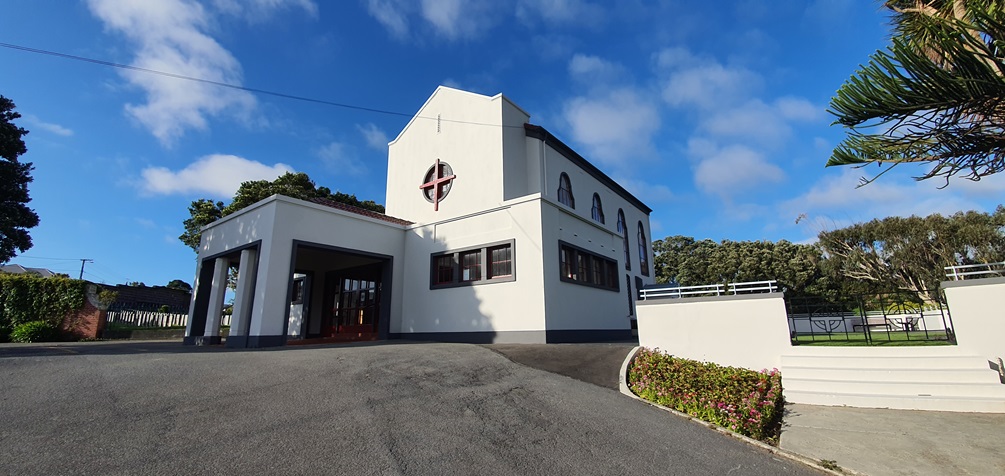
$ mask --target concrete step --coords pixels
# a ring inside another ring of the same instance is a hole
[[[980,397],[926,396],[914,396],[910,397],[901,395],[843,393],[832,391],[820,392],[796,390],[792,390],[785,388],[784,393],[786,401],[790,403],[796,403],[831,406],[847,406],[867,408],[883,408],[913,410],[966,412],[1005,413],[1005,398]]]
[[[924,382],[936,384],[943,383],[974,383],[1001,384],[997,372],[986,367],[982,369],[963,366],[952,368],[875,368],[839,367],[819,367],[783,365],[783,377],[787,379],[823,379],[841,381],[852,380],[866,382]]]
[[[781,364],[783,368],[790,367],[881,369],[964,369],[968,368],[979,369],[989,369],[986,359],[973,355],[935,354],[931,355],[914,353],[914,355],[874,355],[850,354],[846,355],[834,354],[800,355],[785,354],[781,356]]]
[[[956,382],[942,383],[934,383],[930,381],[876,381],[842,380],[823,378],[789,378],[783,371],[782,376],[783,392],[786,396],[791,391],[802,391],[822,393],[828,392],[846,394],[873,395],[884,395],[910,397],[928,397],[932,396],[949,397],[962,397],[997,398],[1005,402],[1005,386],[999,382],[991,383],[960,383]]]

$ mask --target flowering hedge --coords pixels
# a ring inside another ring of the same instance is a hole
[[[740,434],[764,441],[776,441],[784,402],[782,394],[781,377],[777,369],[760,372],[679,358],[652,349],[642,348],[637,354],[629,370],[628,383],[633,392],[645,399],[729,429]]]

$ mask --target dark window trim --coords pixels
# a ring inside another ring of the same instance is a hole
[[[591,215],[594,220],[601,224],[606,224],[603,209],[602,201],[598,193],[593,193],[593,204],[591,212]]]
[[[649,244],[646,240],[646,236],[643,224],[640,220],[638,223],[638,240],[640,264],[640,271],[642,275],[647,277],[650,276],[649,271]]]
[[[558,264],[560,280],[564,282],[594,288],[616,292],[620,292],[620,278],[617,269],[618,264],[617,261],[579,247],[559,239],[558,243],[559,247]],[[578,272],[578,255],[584,255],[593,259],[586,259],[587,266],[586,273],[587,278],[594,276],[593,263],[597,260],[605,262],[609,268],[601,271],[601,276],[606,280],[609,276],[613,275],[613,287],[603,284],[592,283],[588,281],[573,279],[565,276],[562,267],[562,256],[563,248],[568,248],[574,252],[573,257],[573,261]]]
[[[432,253],[430,259],[429,289],[443,289],[496,283],[516,281],[516,252],[515,239],[509,239],[461,249]],[[511,274],[502,276],[489,278],[491,263],[489,253],[491,249],[509,245],[511,252]],[[480,279],[469,281],[460,281],[462,263],[460,259],[461,254],[471,252],[480,252],[480,266],[481,274]],[[452,282],[447,283],[437,283],[437,257],[452,256],[454,270]]]
[[[623,209],[619,208],[618,213],[618,231],[622,234],[624,250],[625,270],[631,271],[631,263],[630,242],[628,238],[628,234],[629,230],[627,226]]]
[[[567,173],[561,172],[559,179],[559,187],[557,193],[558,202],[575,209],[575,199],[571,182],[571,180]],[[563,190],[568,194],[567,201],[563,200]],[[567,189],[563,187],[567,185]]]

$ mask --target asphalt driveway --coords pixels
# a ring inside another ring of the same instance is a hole
[[[174,343],[93,343],[21,346],[0,344],[0,416],[0,474],[628,474],[820,474],[811,469],[773,455],[605,388],[518,364],[484,347],[459,344],[390,343],[297,347],[253,351],[187,347]]]

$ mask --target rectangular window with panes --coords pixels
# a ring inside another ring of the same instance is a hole
[[[446,288],[461,286],[513,281],[515,280],[515,240],[488,244],[480,247],[431,254],[430,289]]]
[[[619,292],[619,285],[616,261],[564,242],[559,240],[560,274],[560,279],[566,282],[600,288]]]

